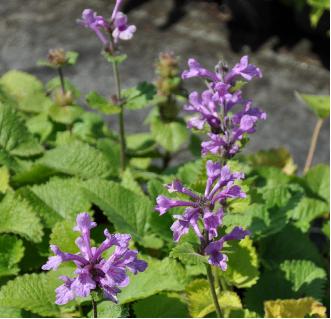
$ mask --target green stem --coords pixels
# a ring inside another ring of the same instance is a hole
[[[323,119],[318,119],[314,129],[313,134],[311,140],[310,146],[306,161],[303,172],[305,175],[309,169],[310,169],[317,144],[319,133],[321,129],[323,123]]]
[[[64,76],[63,71],[61,67],[58,67],[58,72],[60,80],[62,93],[64,96],[66,92],[65,89]]]
[[[218,318],[222,318],[222,313],[218,300],[217,296],[214,282],[214,278],[212,272],[211,266],[208,264],[206,264],[207,275],[213,300]]]
[[[97,304],[93,296],[93,294],[91,294],[92,305],[93,311],[93,318],[98,318],[97,308]]]
[[[121,91],[120,80],[118,64],[115,60],[112,64],[113,66],[113,72],[115,81],[116,89],[116,95],[118,103],[120,107],[119,118],[119,125],[120,147],[120,157],[121,169],[122,173],[125,169],[126,165],[126,144],[125,137],[124,116],[124,110],[123,105],[121,101]]]

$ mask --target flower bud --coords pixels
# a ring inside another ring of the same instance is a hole
[[[64,65],[65,64],[67,60],[65,51],[62,49],[50,49],[48,55],[48,61],[52,66],[56,67],[60,67]]]

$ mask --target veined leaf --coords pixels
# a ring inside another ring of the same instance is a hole
[[[90,92],[86,97],[86,100],[88,104],[91,108],[108,115],[115,114],[119,113],[121,109],[119,106],[109,101],[104,97],[97,93],[98,92],[92,91],[94,92]]]
[[[62,145],[45,153],[44,157],[40,159],[37,163],[48,167],[56,171],[70,175],[74,175],[85,178],[100,177],[106,177],[109,175],[111,168],[109,162],[101,152],[85,143],[77,142],[79,141],[65,145]]]
[[[50,236],[50,242],[51,244],[56,245],[63,251],[75,254],[76,253],[78,252],[78,248],[75,243],[76,238],[80,235],[76,232],[72,230],[75,225],[74,221],[70,221],[64,220],[59,222],[53,227],[52,232]]]
[[[34,242],[40,242],[43,234],[40,219],[28,204],[28,202],[19,196],[12,192],[11,193],[7,193],[3,200],[0,203],[0,233],[13,233],[18,234]]]
[[[154,85],[146,82],[141,82],[143,83],[139,83],[136,87],[130,88],[123,90],[122,94],[124,99],[125,99],[124,107],[128,109],[134,110],[144,108],[148,106],[152,101],[156,93],[156,89]]]
[[[206,256],[199,254],[195,251],[193,246],[190,243],[186,242],[182,242],[174,247],[170,253],[170,257],[177,258],[182,262],[184,263],[191,264],[201,264],[208,263]]]
[[[183,291],[187,282],[184,269],[180,264],[175,261],[168,258],[161,260],[151,259],[146,259],[148,266],[144,272],[136,275],[130,275],[130,285],[124,288],[119,295],[119,301],[121,305],[132,301],[149,297],[162,291]]]
[[[315,114],[318,118],[324,119],[328,117],[330,113],[330,96],[322,95],[312,95],[304,94],[296,92],[296,97],[297,95],[298,99],[305,103]]]
[[[306,318],[307,316],[312,317],[316,316],[322,318],[326,318],[326,308],[320,303],[313,298],[307,297],[308,298],[295,299],[279,300],[265,301],[264,305],[265,317],[268,318]]]
[[[1,249],[0,254],[0,277],[5,276],[12,275],[16,275],[19,271],[18,264],[22,258],[24,254],[24,248],[22,239],[17,239],[15,236],[4,234],[0,234],[0,245]]]

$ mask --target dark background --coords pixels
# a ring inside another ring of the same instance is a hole
[[[252,62],[262,69],[264,77],[249,84],[245,90],[246,96],[254,99],[256,103],[268,113],[268,120],[260,124],[248,147],[248,151],[284,146],[290,150],[297,164],[302,168],[308,150],[311,134],[316,121],[313,114],[295,98],[294,91],[316,94],[329,94],[329,39],[327,35],[329,16],[325,13],[316,29],[311,29],[309,21],[309,9],[295,10],[290,6],[285,5],[279,0],[231,0],[225,1],[161,0],[127,0],[123,10],[128,13],[130,22],[138,26],[134,39],[123,45],[123,49],[130,57],[121,67],[121,76],[125,87],[132,86],[143,80],[151,81],[155,78],[153,66],[160,51],[171,50],[181,58],[181,67],[185,68],[188,57],[195,57],[205,66],[212,68],[219,59],[224,59],[230,65],[235,64],[243,54],[250,54]],[[77,25],[76,21],[84,8],[92,8],[102,15],[107,16],[111,14],[114,0],[0,0],[1,19],[0,24],[0,68],[1,74],[13,68],[33,73],[43,80],[48,80],[54,76],[51,70],[35,66],[39,58],[45,58],[49,49],[58,47],[79,52],[80,56],[76,67],[66,71],[66,75],[82,92],[83,96],[93,89],[109,97],[114,91],[114,84],[110,67],[100,54],[101,46],[96,37],[92,32]],[[329,123],[325,123],[322,129],[314,162],[329,162]],[[126,115],[126,125],[129,132],[148,130],[142,126],[146,110],[135,112],[131,112]],[[202,88],[201,83],[193,80],[185,82],[188,89]],[[110,120],[110,125],[116,128],[116,118]]]

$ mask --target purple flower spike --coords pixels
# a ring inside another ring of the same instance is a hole
[[[245,56],[225,75],[225,69],[221,64],[216,67],[216,72],[212,72],[204,68],[194,59],[188,59],[189,70],[183,71],[182,78],[185,79],[196,77],[208,80],[207,89],[201,94],[195,91],[189,95],[189,103],[183,107],[187,111],[195,114],[187,123],[188,127],[201,130],[209,126],[209,140],[202,143],[202,155],[206,155],[209,153],[217,155],[225,159],[231,158],[238,153],[242,145],[240,141],[243,139],[244,135],[254,133],[257,121],[266,119],[266,114],[257,108],[252,107],[252,102],[243,99],[241,90],[235,87],[236,80],[240,77],[247,81],[262,77],[261,70],[257,67],[248,63],[248,56]],[[232,112],[236,105],[243,107],[242,111]]]
[[[76,239],[76,243],[80,251],[76,254],[72,254],[63,252],[55,245],[51,245],[51,249],[55,255],[50,257],[45,265],[41,266],[43,270],[56,270],[62,262],[73,261],[77,267],[75,271],[75,277],[71,278],[64,276],[59,277],[64,283],[56,289],[56,299],[55,303],[60,305],[65,304],[77,297],[86,297],[94,290],[100,288],[104,293],[105,298],[117,303],[117,295],[120,291],[120,288],[127,286],[129,283],[128,270],[135,274],[142,272],[146,269],[147,265],[145,261],[137,259],[138,252],[128,249],[131,236],[126,234],[110,234],[106,229],[104,233],[106,238],[98,248],[91,247],[90,236],[90,230],[96,226],[87,213],[82,213],[77,216],[75,230],[81,233],[81,236]],[[113,254],[107,259],[102,258],[102,253],[114,245],[115,247]]]
[[[231,172],[227,165],[223,166],[219,163],[215,163],[211,161],[207,161],[206,166],[207,176],[208,176],[204,194],[197,194],[185,187],[180,181],[176,180],[165,186],[170,193],[180,193],[190,198],[188,201],[173,199],[168,198],[162,195],[157,197],[157,203],[155,210],[162,215],[172,208],[177,207],[186,207],[185,212],[181,215],[173,215],[175,221],[171,227],[174,241],[178,242],[182,236],[188,233],[191,227],[200,240],[204,241],[203,232],[207,233],[209,241],[218,236],[218,229],[221,227],[224,214],[223,207],[218,207],[215,213],[215,205],[223,205],[228,198],[244,198],[245,194],[238,185],[235,185],[234,182],[244,178],[243,173]],[[200,228],[203,224],[203,229]]]

